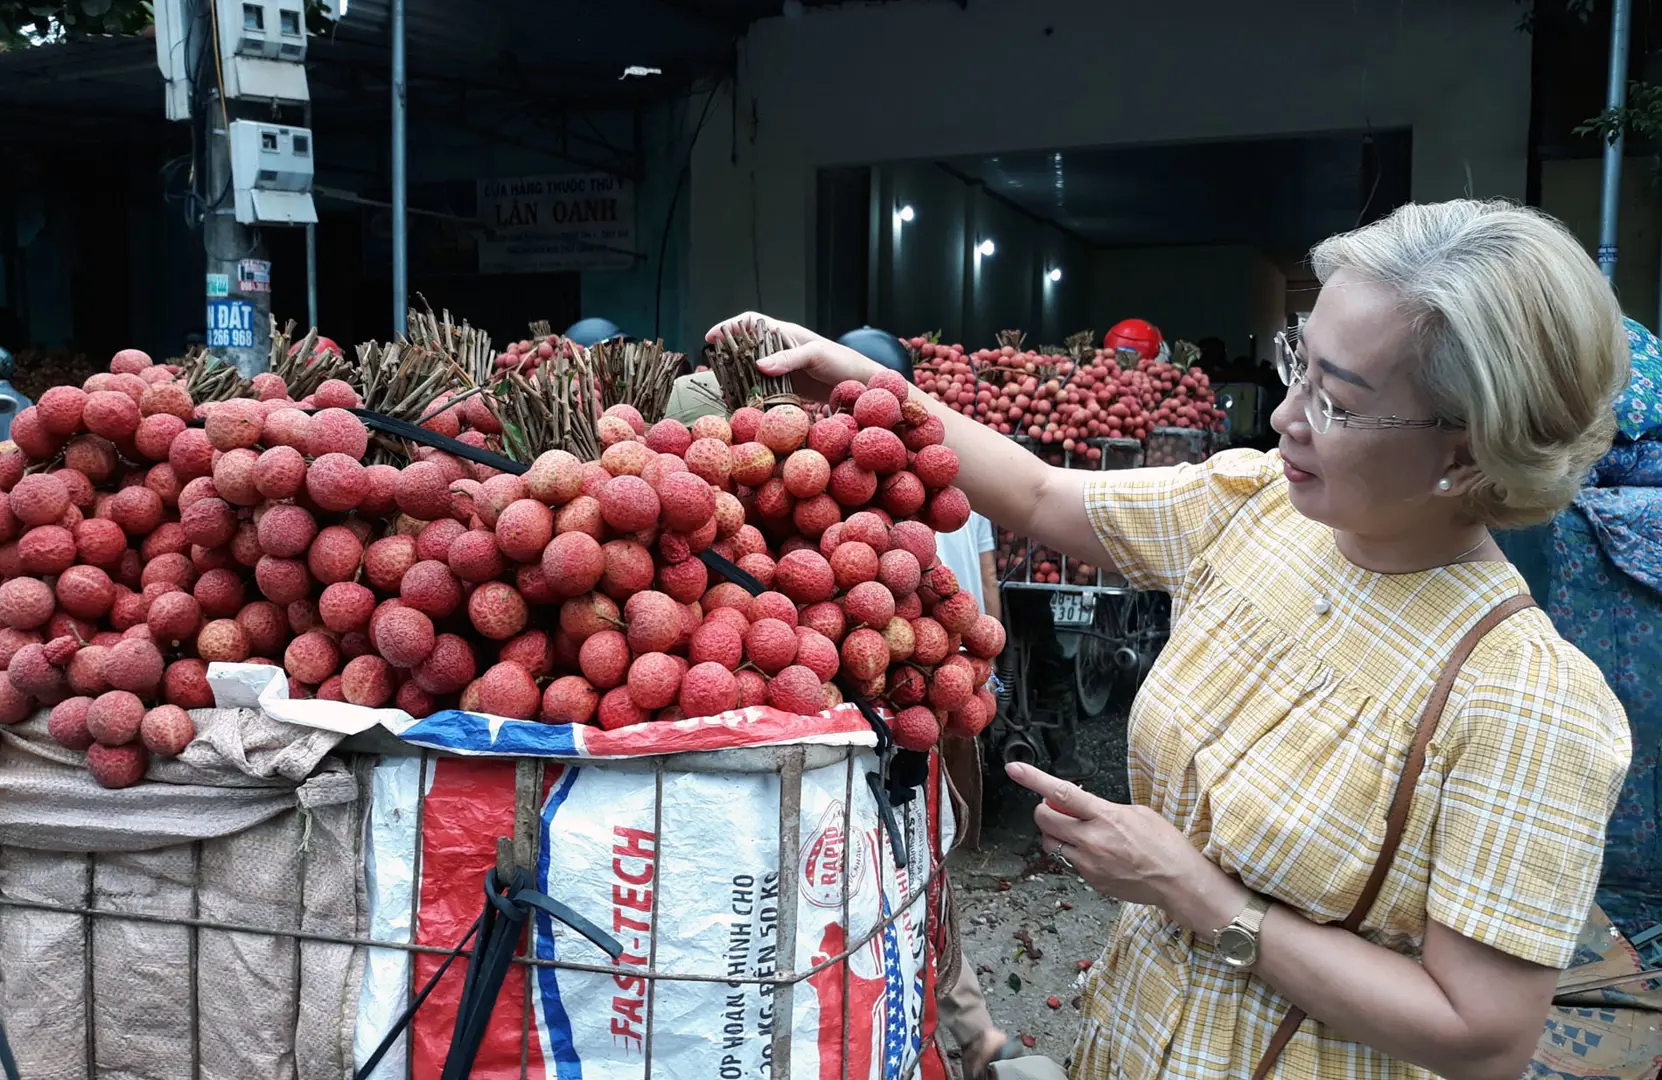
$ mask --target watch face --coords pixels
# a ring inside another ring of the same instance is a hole
[[[1247,968],[1255,964],[1258,952],[1257,943],[1253,936],[1234,926],[1230,926],[1220,932],[1217,947],[1223,960],[1232,967]]]

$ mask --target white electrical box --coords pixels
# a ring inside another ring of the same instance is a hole
[[[314,148],[310,129],[252,121],[240,120],[231,123],[230,137],[232,176],[236,218],[242,224],[306,224],[318,221],[311,194],[314,166]]]
[[[193,42],[189,30],[189,13],[185,0],[155,0],[153,11],[158,66],[164,78],[166,116],[171,121],[189,120],[191,113],[191,66],[195,58],[190,53],[199,51],[199,43]]]
[[[236,99],[246,98],[303,104],[310,99],[304,64],[307,42],[303,0],[203,0],[214,4],[223,66],[226,98]]]

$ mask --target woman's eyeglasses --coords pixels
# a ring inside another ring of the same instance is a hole
[[[1377,416],[1354,413],[1336,406],[1325,390],[1308,382],[1308,365],[1298,354],[1296,347],[1299,332],[1296,328],[1278,333],[1274,339],[1277,374],[1285,386],[1292,390],[1302,387],[1305,391],[1304,414],[1313,431],[1324,435],[1335,425],[1362,430],[1457,428],[1459,426],[1443,420],[1411,420],[1393,416]]]

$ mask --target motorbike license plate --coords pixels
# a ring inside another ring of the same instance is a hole
[[[1096,597],[1094,593],[1057,591],[1053,593],[1050,603],[1055,626],[1079,626],[1090,625],[1093,621]]]

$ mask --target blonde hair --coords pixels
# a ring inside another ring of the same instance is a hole
[[[1395,289],[1406,303],[1421,361],[1415,372],[1416,385],[1438,417],[1465,426],[1473,459],[1483,476],[1467,497],[1471,514],[1487,526],[1505,528],[1543,522],[1570,503],[1594,463],[1609,449],[1615,429],[1613,402],[1629,378],[1629,347],[1619,305],[1609,284],[1575,237],[1558,221],[1534,209],[1500,201],[1460,200],[1403,206],[1379,222],[1323,241],[1311,251],[1314,270],[1323,283],[1341,269]]]

